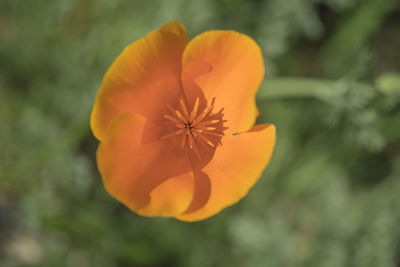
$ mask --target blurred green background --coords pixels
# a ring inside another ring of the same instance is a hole
[[[400,265],[400,2],[392,0],[170,0],[158,1],[120,0],[0,0],[0,266],[155,267],[259,266],[378,267],[395,267]],[[185,23],[191,38],[208,29],[232,29],[248,34],[261,45],[265,58],[267,75],[257,97],[260,113],[259,122],[271,122],[277,125],[277,146],[270,165],[258,183],[240,203],[205,221],[189,224],[170,219],[138,217],[105,193],[94,159],[97,143],[90,131],[88,123],[92,103],[106,69],[126,45],[172,19]]]

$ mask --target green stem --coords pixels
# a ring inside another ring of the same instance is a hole
[[[260,99],[267,98],[281,98],[304,97],[312,97],[323,98],[332,96],[337,94],[341,92],[343,87],[340,82],[329,80],[318,79],[300,78],[275,78],[271,79],[266,79],[263,83],[256,97]]]
[[[330,80],[306,78],[299,78],[285,77],[283,78],[267,78],[263,83],[257,95],[257,99],[272,98],[315,97],[323,100],[327,100],[344,92],[348,89],[355,86],[360,87],[368,87],[373,86],[366,83],[360,82],[340,80]],[[377,77],[375,84],[376,87],[382,94],[390,96],[395,95],[400,95],[400,75],[396,73],[386,73]]]

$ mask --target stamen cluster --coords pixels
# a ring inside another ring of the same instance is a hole
[[[175,109],[168,105],[167,106],[171,114],[165,114],[164,117],[171,123],[173,123],[173,128],[175,128],[172,132],[161,137],[161,139],[167,139],[175,137],[179,137],[179,144],[182,149],[187,146],[198,154],[198,147],[201,143],[213,148],[220,144],[220,139],[224,134],[222,124],[224,121],[213,116],[213,111],[215,99],[214,98],[209,106],[204,107],[202,111],[199,111],[200,100],[198,96],[196,99],[193,108],[190,113],[184,98],[182,96],[179,101],[179,105]],[[222,110],[218,112],[222,115]],[[217,142],[215,141],[217,136]],[[202,142],[197,142],[198,140]]]

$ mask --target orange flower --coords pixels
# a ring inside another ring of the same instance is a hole
[[[264,76],[263,58],[259,46],[248,36],[232,31],[214,30],[203,33],[189,42],[184,26],[177,22],[171,22],[128,46],[114,62],[106,73],[92,110],[90,123],[94,134],[101,142],[97,152],[97,164],[107,191],[133,211],[144,216],[171,216],[184,221],[198,221],[212,216],[243,198],[258,179],[270,159],[275,143],[275,127],[270,124],[253,125],[258,114],[254,96]]]

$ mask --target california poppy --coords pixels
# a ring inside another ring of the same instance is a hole
[[[184,221],[198,221],[212,216],[243,198],[258,179],[269,161],[275,144],[275,127],[270,124],[254,125],[258,112],[255,102],[255,95],[264,77],[264,65],[261,51],[257,43],[247,36],[234,31],[214,30],[203,33],[189,42],[185,28],[180,22],[170,22],[125,48],[106,72],[91,113],[91,128],[96,138],[101,142],[97,152],[97,164],[107,191],[133,211],[144,216],[171,216]]]

